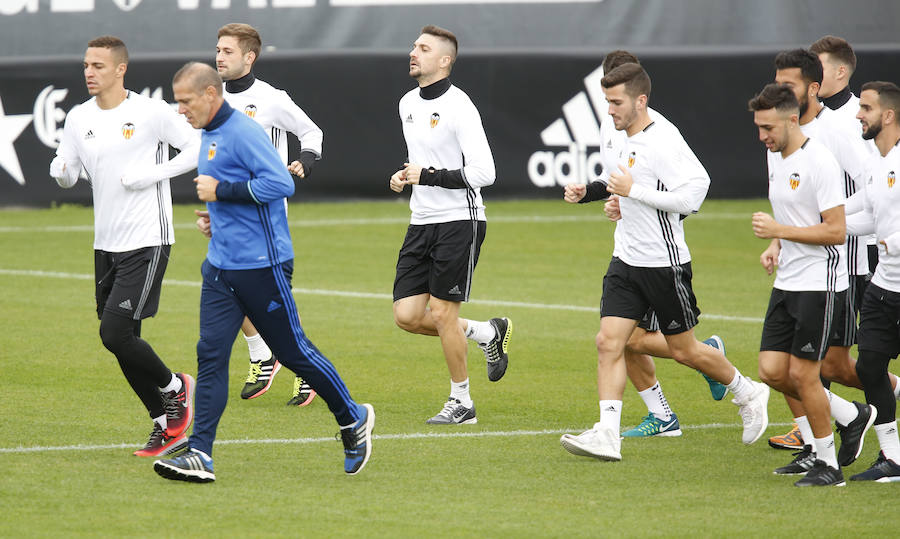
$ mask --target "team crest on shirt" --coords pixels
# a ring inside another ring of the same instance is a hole
[[[438,124],[440,120],[440,115],[436,112],[431,115],[430,120],[430,124],[431,128],[435,128]]]
[[[131,139],[134,134],[135,130],[135,126],[132,122],[128,122],[122,125],[122,133],[123,137],[127,140]]]
[[[888,187],[891,188],[893,187],[895,182],[896,177],[894,171],[890,171],[887,178]]]
[[[789,183],[792,190],[796,190],[799,186],[800,182],[800,175],[797,173],[793,173],[789,178]]]
[[[208,148],[208,160],[212,160],[215,157],[217,145],[215,141],[211,142]]]
[[[255,118],[255,116],[257,112],[257,108],[254,104],[250,104],[245,107],[244,112],[245,114],[251,118]]]
[[[628,157],[627,164],[628,168],[632,168],[634,166],[636,159],[636,152],[631,152]]]

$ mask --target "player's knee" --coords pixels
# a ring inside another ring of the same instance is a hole
[[[608,354],[619,352],[620,341],[607,335],[602,331],[597,333],[595,340],[595,344],[599,354],[602,356]]]
[[[112,353],[117,355],[135,338],[132,325],[128,323],[128,320],[117,316],[111,315],[102,317],[99,330],[99,334],[104,347]]]
[[[856,364],[856,372],[864,387],[873,387],[886,378],[888,378],[887,369],[887,363],[875,360],[870,360],[861,354],[859,359]]]
[[[760,361],[758,367],[758,376],[762,382],[772,387],[782,387],[786,381],[783,371],[780,369],[776,369],[773,365]]]
[[[419,326],[422,317],[421,314],[415,314],[409,311],[394,309],[394,320],[396,325],[400,328],[408,332],[415,332]]]

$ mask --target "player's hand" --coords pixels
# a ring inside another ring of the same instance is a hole
[[[409,184],[414,185],[418,184],[420,179],[421,173],[423,167],[415,164],[408,163],[404,163],[404,180],[405,184]]]
[[[219,182],[218,180],[208,175],[200,174],[194,180],[199,200],[206,202],[213,202],[217,200],[216,195],[216,188]]]
[[[301,162],[296,160],[288,165],[288,169],[290,173],[295,175],[302,179],[305,178],[305,170]]]
[[[403,189],[405,185],[404,178],[404,170],[400,170],[391,176],[390,183],[390,189],[395,192],[400,193]]]
[[[198,217],[196,224],[200,232],[207,238],[211,238],[211,223],[208,211],[204,210],[193,210]]]
[[[780,252],[780,243],[774,240],[767,249],[760,255],[760,263],[766,271],[768,275],[772,275],[773,272],[778,263],[778,259]]]
[[[755,212],[752,217],[752,225],[753,231],[756,237],[764,239],[768,239],[779,238],[780,224],[770,215],[764,212]]]
[[[621,196],[629,196],[633,182],[633,178],[629,170],[620,164],[618,166],[619,172],[614,171],[610,175],[607,187],[607,191],[613,194]]]
[[[616,195],[611,195],[607,201],[604,206],[604,212],[608,219],[614,222],[621,219],[621,214],[619,202],[619,197]]]
[[[564,200],[569,203],[577,203],[583,199],[586,194],[586,185],[571,183],[565,186],[564,195]]]

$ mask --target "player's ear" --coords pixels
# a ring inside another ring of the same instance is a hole
[[[121,63],[117,65],[116,70],[116,76],[119,77],[124,77],[125,74],[127,70],[127,63]]]

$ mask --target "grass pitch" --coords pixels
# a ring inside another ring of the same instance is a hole
[[[395,262],[409,217],[404,203],[292,204],[289,211],[295,252],[295,295],[307,334],[336,365],[357,401],[373,403],[377,417],[372,459],[360,476],[344,476],[336,425],[321,398],[306,408],[289,408],[292,374],[283,369],[266,395],[248,402],[238,397],[247,369],[246,344],[237,337],[230,369],[230,402],[220,425],[214,454],[217,482],[203,485],[166,481],[152,472],[152,460],[130,455],[145,442],[152,424],[98,337],[92,286],[92,209],[0,210],[0,303],[4,324],[0,340],[0,512],[4,522],[0,536],[404,536],[480,537],[579,536],[886,536],[897,486],[853,483],[842,489],[798,489],[771,470],[790,461],[790,452],[769,449],[765,438],[786,431],[791,417],[779,394],[773,392],[769,407],[771,426],[759,443],[744,447],[736,406],[711,400],[702,376],[669,360],[658,360],[658,377],[685,433],[682,437],[624,441],[620,464],[570,456],[558,443],[560,432],[582,432],[597,420],[595,336],[602,279],[611,254],[613,225],[604,220],[600,204],[574,206],[558,201],[488,202],[488,229],[465,318],[511,317],[514,322],[509,371],[500,383],[487,382],[481,350],[469,345],[470,378],[479,424],[439,428],[423,422],[441,408],[450,388],[438,340],[404,333],[393,325],[390,296]],[[767,201],[706,201],[702,212],[685,222],[701,316],[697,336],[722,335],[732,362],[754,380],[761,322],[772,281],[757,263],[766,242],[752,237],[749,214],[768,207]],[[200,275],[206,241],[194,229],[193,205],[175,208],[176,236],[157,317],[144,322],[143,335],[172,369],[195,374]],[[630,384],[624,397],[623,428],[636,424],[647,411]],[[845,470],[847,476],[867,468],[878,448],[871,432],[860,460]],[[862,399],[861,391],[836,388],[846,398]]]

